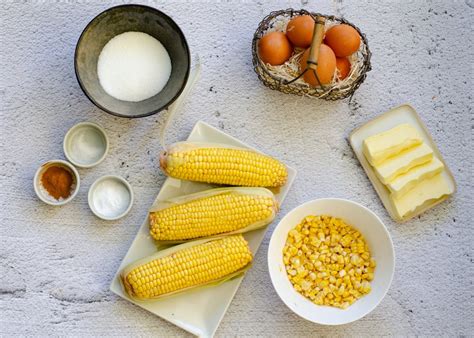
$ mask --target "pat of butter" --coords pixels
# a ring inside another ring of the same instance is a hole
[[[366,138],[363,143],[363,151],[365,156],[371,165],[375,166],[381,163],[390,157],[394,156],[402,151],[421,144],[423,140],[415,128],[408,124],[401,124],[389,130]]]
[[[408,172],[395,178],[386,185],[391,192],[392,196],[398,198],[402,196],[417,185],[420,182],[424,180],[432,177],[439,173],[443,170],[444,166],[442,162],[438,158],[434,157],[432,161],[414,168]]]
[[[428,179],[423,180],[407,193],[400,198],[396,198],[391,196],[393,204],[399,216],[403,217],[425,203],[426,201],[440,198],[445,195],[453,193],[449,186],[442,173],[440,173]]]
[[[421,145],[404,151],[395,157],[390,158],[383,162],[382,164],[375,166],[375,172],[382,183],[387,184],[398,176],[408,172],[410,169],[428,162],[432,160],[433,156],[433,152],[431,148],[425,144],[421,144]]]

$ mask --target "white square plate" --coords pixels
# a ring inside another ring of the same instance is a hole
[[[157,248],[149,233],[148,215],[139,230],[111,283],[110,290],[121,297],[145,309],[195,335],[205,337],[212,337],[216,331],[242,280],[243,276],[213,287],[198,289],[155,301],[147,302],[136,301],[129,298],[122,288],[119,275],[121,270],[129,264],[137,260],[155,253]],[[246,148],[255,149],[211,126],[201,121],[196,124],[188,138],[189,141],[195,141],[221,143]],[[205,190],[214,187],[206,184],[167,178],[162,187],[153,205],[168,199]],[[265,235],[266,228],[243,234],[248,242],[252,251],[255,255]],[[294,180],[297,172],[288,166],[288,182],[275,194],[281,205]]]
[[[350,143],[357,157],[374,187],[386,209],[394,221],[401,222],[406,221],[422,213],[447,199],[450,196],[456,191],[456,183],[452,174],[440,153],[428,130],[413,107],[407,104],[405,104],[389,111],[372,120],[360,127],[354,130],[350,135]],[[445,168],[442,174],[448,183],[448,185],[451,189],[451,193],[439,199],[427,201],[412,212],[406,215],[402,218],[398,217],[389,195],[389,191],[381,181],[377,177],[372,167],[366,159],[362,151],[363,140],[368,137],[390,129],[402,123],[408,123],[416,129],[422,137],[425,143],[431,147],[436,157],[444,164]]]

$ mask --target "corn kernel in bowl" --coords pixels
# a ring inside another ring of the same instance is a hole
[[[332,306],[345,309],[362,296],[369,293],[371,289],[370,283],[373,279],[376,263],[371,256],[367,243],[361,233],[341,219],[324,215],[318,216],[307,216],[294,228],[289,233],[283,251],[283,259],[288,277],[295,290],[318,305]]]

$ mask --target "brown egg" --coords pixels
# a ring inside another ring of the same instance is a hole
[[[351,69],[351,65],[348,59],[344,57],[345,58],[341,58],[337,57],[336,60],[336,68],[338,69],[339,73],[339,79],[343,80],[344,79],[349,75]]]
[[[318,60],[317,73],[318,77],[322,84],[327,84],[331,83],[333,78],[336,67],[336,58],[334,53],[326,44],[321,44],[319,52]],[[305,82],[313,86],[319,86],[319,82],[318,82],[313,70],[309,70],[305,73],[304,78]],[[309,47],[304,53],[301,59],[300,64],[300,70],[303,71],[307,66],[307,61],[310,49]]]
[[[261,38],[258,43],[258,51],[260,59],[265,63],[268,63],[272,65],[280,65],[287,61],[290,57],[293,50],[291,45],[286,36],[283,32],[270,32]]]
[[[313,19],[310,15],[303,15],[301,16],[297,16],[290,20],[287,26],[286,35],[293,45],[303,48],[309,47],[313,36],[313,32],[315,23]]]
[[[324,42],[332,49],[337,57],[344,57],[348,56],[352,54],[358,50],[360,45],[360,36],[356,29],[346,24],[342,24],[331,27],[326,33]]]

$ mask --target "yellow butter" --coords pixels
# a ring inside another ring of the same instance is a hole
[[[431,148],[425,144],[418,145],[419,146],[406,150],[394,157],[388,159],[381,164],[374,167],[375,172],[382,183],[387,184],[393,180],[398,176],[407,173],[411,169],[415,167],[426,163],[432,160],[433,156],[433,152]]]
[[[442,174],[442,172],[428,179],[426,179],[417,184],[415,187],[399,198],[391,197],[394,206],[400,218],[403,217],[409,213],[412,212],[418,207],[422,205],[429,200],[438,199],[445,195],[453,193]]]
[[[387,188],[391,191],[392,196],[399,198],[413,188],[420,182],[424,180],[432,177],[439,173],[443,170],[444,166],[442,162],[438,158],[434,157],[433,160],[427,163],[413,168],[406,173],[397,177],[391,181],[387,184]]]
[[[389,130],[366,138],[363,143],[363,151],[365,156],[371,165],[375,166],[405,150],[423,143],[423,140],[415,128],[408,124],[401,124]]]

